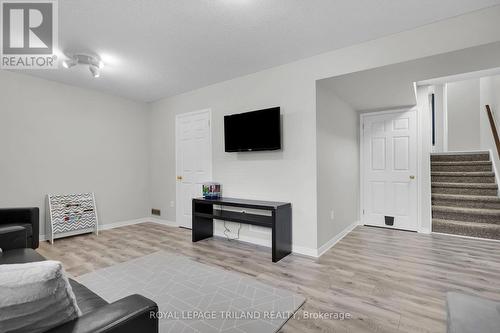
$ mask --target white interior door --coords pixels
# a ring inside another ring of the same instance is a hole
[[[362,224],[417,231],[418,226],[417,183],[416,177],[417,173],[417,118],[415,109],[406,111],[381,113],[372,115],[363,115],[362,120],[362,162],[361,169],[363,173],[362,178]],[[394,217],[394,222],[392,226],[386,224],[385,216]]]
[[[191,228],[192,224],[192,198],[202,196],[202,183],[212,180],[212,153],[211,130],[211,110],[203,110],[177,115],[176,118],[176,215],[177,222],[181,227]]]

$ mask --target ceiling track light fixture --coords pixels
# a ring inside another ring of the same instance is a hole
[[[63,61],[63,67],[68,69],[77,65],[88,65],[91,73],[94,78],[100,77],[100,70],[104,67],[104,63],[98,58],[94,56],[87,55],[81,54],[77,54],[67,57],[69,58]]]

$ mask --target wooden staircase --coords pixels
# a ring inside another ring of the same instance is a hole
[[[432,206],[433,231],[436,232],[500,240],[500,199],[490,156],[488,152],[470,152],[472,153],[442,154],[432,154],[431,159]]]

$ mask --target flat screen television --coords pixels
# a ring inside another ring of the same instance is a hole
[[[281,149],[281,137],[280,110],[279,106],[272,108],[244,113],[224,116],[224,123],[225,151],[230,152],[260,151],[267,150],[277,150]]]

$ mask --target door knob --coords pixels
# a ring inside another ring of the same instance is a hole
[[[181,180],[184,178],[181,176],[177,176],[177,178],[176,176],[177,180]]]
[[[410,175],[409,177],[412,181],[413,179],[414,181],[415,177],[414,175]]]

